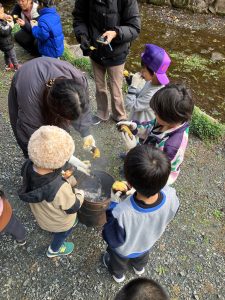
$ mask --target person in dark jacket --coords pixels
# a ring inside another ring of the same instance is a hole
[[[89,105],[88,85],[87,80],[84,74],[69,63],[54,58],[44,57],[39,57],[26,62],[16,73],[13,77],[8,97],[8,101],[10,121],[14,134],[19,145],[23,152],[25,157],[28,157],[27,147],[29,139],[33,132],[43,125],[54,125],[69,130],[70,124],[80,133],[83,138],[84,144],[84,149],[91,150],[95,143],[94,139],[89,130],[91,122],[91,115]],[[85,169],[87,166],[82,163],[80,167]],[[77,161],[70,161],[76,166]]]
[[[54,1],[50,0],[40,0],[39,3],[38,10],[40,15],[37,23],[36,21],[31,21],[32,31],[33,36],[35,37],[38,43],[38,47],[39,53],[43,56],[47,56],[57,58],[63,55],[64,47],[64,38],[62,26],[59,14],[57,12],[55,7],[52,7]]]
[[[109,110],[107,93],[106,74],[108,75],[109,81],[109,85],[111,96],[112,118],[117,122],[126,118],[126,113],[123,102],[122,88],[124,64],[130,48],[130,44],[138,35],[140,31],[140,19],[138,5],[136,0],[119,0],[115,1],[105,0],[76,0],[73,15],[74,19],[73,24],[75,35],[80,44],[84,55],[89,55],[91,59],[96,85],[97,114],[93,118],[93,124],[98,124],[102,121],[108,120],[109,116]]]
[[[12,27],[14,26],[12,17],[11,16],[4,13],[4,8],[0,2],[0,49],[4,54],[5,65],[5,69],[8,70],[15,69],[16,71],[19,67],[18,61],[16,56],[16,52],[15,52],[13,39],[12,34]]]
[[[15,23],[16,22],[20,27],[20,31],[16,32],[14,36],[17,43],[22,47],[32,54],[36,56],[40,55],[38,51],[37,43],[32,33],[31,20],[38,20],[39,14],[37,8],[38,8],[38,4],[34,1],[30,0],[17,0],[17,4],[14,7],[11,13],[12,16]]]

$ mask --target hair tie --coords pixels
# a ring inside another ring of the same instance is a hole
[[[46,84],[46,87],[50,88],[54,85],[55,79],[54,77],[54,79],[50,79]]]

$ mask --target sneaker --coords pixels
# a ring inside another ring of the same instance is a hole
[[[111,113],[110,115],[111,119],[116,123],[120,122],[121,121],[127,121],[127,119],[125,118],[118,120],[116,118],[115,119]]]
[[[7,65],[5,65],[5,71],[9,71],[14,70],[14,65],[11,63]]]
[[[26,240],[16,240],[17,245],[22,246],[24,246],[26,244]]]
[[[104,266],[108,269],[109,268],[110,258],[109,254],[106,251],[103,256],[103,262]],[[120,283],[124,281],[125,279],[125,275],[123,274],[120,276],[114,274],[113,276],[112,274],[113,279],[118,283]]]
[[[46,252],[47,257],[51,258],[54,257],[68,255],[72,253],[74,249],[74,244],[71,242],[64,242],[62,246],[61,246],[57,252],[52,251],[51,247],[49,246],[47,253]]]
[[[79,221],[78,222],[78,218],[77,216],[72,227],[74,227],[72,228],[76,227]]]
[[[137,269],[133,267],[133,269],[136,275],[141,275],[145,272],[145,268],[144,267],[141,269]]]
[[[119,158],[124,161],[127,155],[127,153],[125,152],[123,152],[119,154]]]
[[[20,64],[16,64],[18,65],[14,65],[14,71],[20,70],[18,69],[23,65]]]
[[[93,116],[92,117],[92,123],[93,125],[97,125],[104,121],[104,120],[95,115]]]

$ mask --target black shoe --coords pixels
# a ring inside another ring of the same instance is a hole
[[[104,121],[104,120],[95,115],[93,116],[92,117],[92,123],[93,125],[97,125]]]
[[[126,157],[127,153],[125,152],[123,152],[119,154],[119,158],[124,161]]]
[[[112,114],[110,114],[111,119],[116,123],[117,123],[121,121],[127,121],[127,119],[123,118],[125,119],[116,120],[118,119],[114,118]]]
[[[22,246],[24,246],[26,244],[26,240],[16,240],[17,245]]]

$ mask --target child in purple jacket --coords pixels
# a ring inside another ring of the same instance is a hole
[[[172,185],[176,180],[180,171],[180,166],[184,158],[184,154],[188,143],[189,123],[194,107],[194,105],[190,91],[182,84],[170,84],[155,93],[151,100],[150,105],[155,114],[156,118],[153,120],[140,123],[136,121],[122,121],[116,124],[120,127],[122,124],[127,125],[135,136],[139,137],[139,143],[148,144],[152,145],[160,149],[166,153],[171,162],[171,172],[167,184]],[[130,137],[126,132],[122,132],[122,136],[128,150],[136,146],[137,145],[137,141],[135,137]]]

